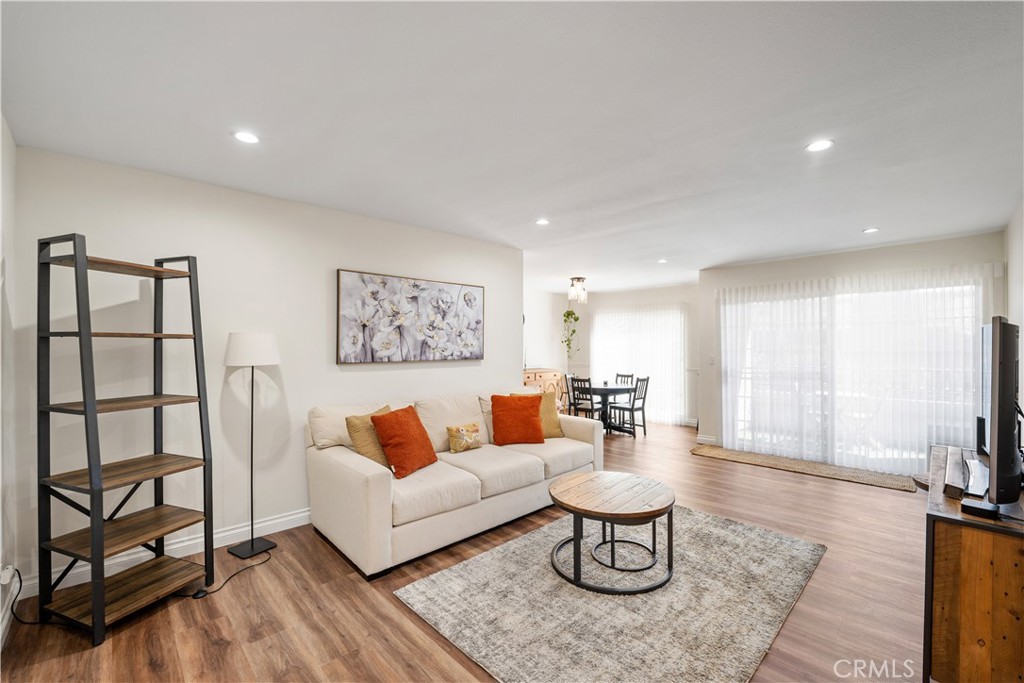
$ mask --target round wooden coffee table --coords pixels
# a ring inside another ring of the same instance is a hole
[[[675,500],[674,492],[664,484],[649,478],[627,473],[599,471],[595,472],[566,474],[554,480],[548,488],[554,504],[573,515],[573,535],[556,543],[551,553],[551,562],[554,569],[562,578],[579,587],[606,594],[635,594],[651,591],[664,585],[671,579],[673,570],[673,521],[672,512]],[[664,574],[654,581],[636,588],[621,588],[599,585],[583,581],[581,575],[581,549],[583,534],[583,519],[589,519],[602,522],[602,541],[594,546],[591,552],[595,560],[607,567],[620,571],[642,571],[654,567],[658,561],[656,523],[660,517],[667,517],[667,568]],[[651,554],[650,562],[642,566],[622,567],[616,565],[616,546],[621,544],[637,545]],[[636,541],[615,539],[615,525],[634,526],[651,523],[651,546]],[[556,554],[570,542],[573,546],[573,572],[571,576],[558,566]],[[609,545],[610,562],[602,561],[595,552],[603,545]]]

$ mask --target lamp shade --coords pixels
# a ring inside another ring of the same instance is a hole
[[[229,334],[224,361],[224,365],[229,367],[240,366],[271,366],[280,364],[280,357],[275,337],[272,333],[254,332],[233,332]]]

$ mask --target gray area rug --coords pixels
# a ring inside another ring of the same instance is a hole
[[[824,553],[824,546],[705,513],[675,506],[675,572],[668,585],[649,593],[630,596],[603,595],[578,588],[557,577],[550,564],[550,551],[557,541],[571,534],[571,517],[566,517],[484,553],[397,590],[395,594],[439,632],[501,682],[672,681],[749,681]],[[583,580],[618,585],[645,585],[664,571],[664,555],[654,568],[641,572],[617,572],[597,564],[588,551],[601,538],[601,523],[586,521]],[[617,528],[617,536],[650,542],[650,525]],[[616,551],[619,566],[642,566],[639,552]],[[558,555],[559,564],[571,573],[571,543]],[[665,548],[665,521],[658,520],[658,548]]]
[[[772,455],[733,450],[711,445],[699,445],[690,450],[695,455],[726,460],[840,480],[910,492],[915,492],[917,487],[912,476],[877,472],[862,469]]]

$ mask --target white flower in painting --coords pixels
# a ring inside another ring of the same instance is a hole
[[[361,332],[361,327],[354,321],[350,319],[346,319],[340,341],[343,354],[353,356],[359,353],[363,347],[363,336]]]
[[[450,291],[438,288],[433,291],[430,296],[429,301],[432,310],[444,317],[445,317],[454,304],[454,297]]]
[[[402,295],[408,299],[418,298],[427,291],[426,285],[421,281],[406,279],[402,279],[401,284],[400,291]]]
[[[463,301],[466,307],[470,309],[475,309],[478,301],[476,294],[472,291],[465,291],[462,296]]]
[[[457,348],[451,342],[446,339],[437,345],[436,350],[439,356],[446,359],[450,359],[456,357]]]
[[[480,343],[479,333],[473,329],[471,320],[465,316],[460,316],[450,325],[451,331],[450,339],[455,346],[459,353],[459,357],[472,357],[479,347]]]
[[[369,303],[356,299],[344,309],[343,315],[347,318],[365,327],[373,326],[380,320],[381,314],[380,307],[373,303]]]
[[[396,329],[377,331],[372,340],[371,345],[379,358],[391,358],[400,352],[400,335]]]
[[[414,309],[404,297],[390,297],[380,302],[383,318],[380,323],[381,329],[390,329],[401,326],[407,326],[412,324],[416,317]]]
[[[376,305],[387,296],[387,290],[385,285],[381,282],[373,281],[367,284],[361,295],[366,303],[372,305]]]

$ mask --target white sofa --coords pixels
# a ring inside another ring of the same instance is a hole
[[[306,428],[307,473],[312,524],[367,576],[371,575],[552,504],[547,489],[552,479],[565,473],[600,470],[603,466],[603,431],[600,421],[565,415],[558,417],[564,437],[546,439],[544,443],[497,446],[491,443],[490,398],[465,395],[416,401],[414,405],[438,454],[438,462],[397,480],[390,470],[352,450],[345,425],[345,416],[367,414],[381,407],[382,403],[312,408]],[[449,451],[446,426],[479,423],[484,447],[456,454]],[[389,403],[393,410],[405,406],[408,402]]]

